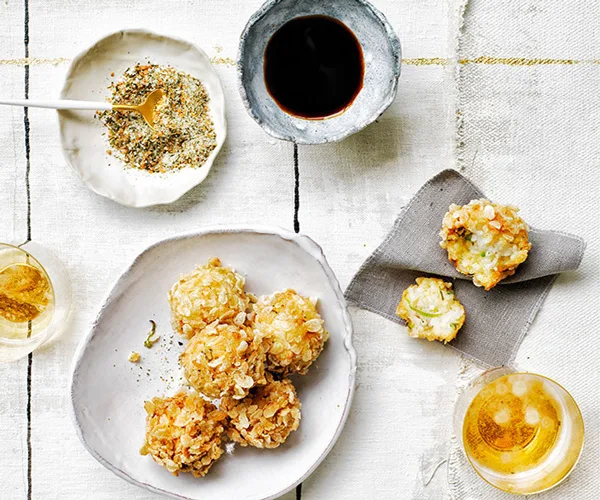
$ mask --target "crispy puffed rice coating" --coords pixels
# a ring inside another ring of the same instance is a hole
[[[253,390],[250,395],[240,401],[225,397],[222,401],[222,408],[230,418],[230,424],[227,430],[228,438],[244,446],[248,445],[259,448],[275,448],[284,443],[290,433],[296,430],[299,426],[301,415],[300,411],[301,405],[292,382],[288,379],[277,381],[268,374],[268,383]]]
[[[519,215],[516,207],[499,205],[484,199],[471,201],[468,205],[462,206],[452,204],[444,217],[441,233],[441,247],[447,250],[449,259],[459,272],[473,277],[473,283],[488,290],[497,285],[499,281],[514,274],[517,266],[525,261],[532,244],[528,241],[528,227]]]
[[[138,352],[132,351],[128,357],[128,361],[133,362],[131,363],[136,363],[140,361],[141,356]]]
[[[253,306],[254,312],[254,327],[264,336],[267,347],[267,370],[271,372],[286,375],[294,373],[305,374],[309,367],[321,352],[328,337],[328,333],[324,328],[323,321],[317,310],[317,300],[299,295],[292,289],[271,295],[260,297]]]
[[[172,318],[172,325],[175,331],[189,338],[214,321],[243,323],[245,319],[245,314],[248,304],[248,299],[244,292],[245,278],[229,268],[221,266],[219,258],[212,258],[205,266],[197,266],[191,273],[184,275],[172,287],[169,292],[169,300]]]
[[[196,334],[188,343],[180,358],[186,379],[191,386],[199,392],[211,398],[218,398],[228,396],[238,399],[244,398],[253,386],[266,383],[265,374],[265,353],[262,336],[247,326],[238,326],[234,324],[221,324],[214,322]]]
[[[465,310],[456,297],[452,288],[452,284],[445,282],[441,279],[420,277],[416,279],[416,283],[404,290],[401,300],[397,307],[396,314],[407,322],[409,336],[416,338],[424,338],[430,341],[438,340],[446,343],[455,338],[459,330],[463,326],[465,319]]]
[[[145,402],[144,406],[147,413],[145,442],[140,451],[142,455],[150,455],[158,463],[177,476],[179,472],[190,472],[196,477],[204,476],[217,459],[223,454],[222,437],[225,430],[224,423],[227,417],[225,413],[197,395],[182,392],[172,397],[166,398],[157,397]]]

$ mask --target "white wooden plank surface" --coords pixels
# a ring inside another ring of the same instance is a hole
[[[61,158],[55,114],[49,111],[30,110],[32,239],[56,250],[67,265],[73,281],[75,315],[65,336],[33,355],[31,389],[32,489],[27,497],[27,361],[0,366],[3,388],[0,394],[0,498],[13,500],[146,499],[159,498],[119,480],[90,457],[79,443],[69,421],[67,387],[71,357],[113,281],[140,250],[157,239],[212,223],[268,223],[293,228],[293,146],[268,138],[244,111],[237,89],[235,68],[226,63],[216,66],[225,86],[229,139],[206,182],[170,207],[137,210],[121,207],[88,191]],[[437,500],[449,496],[445,464],[433,475],[434,468],[447,454],[455,387],[461,364],[454,352],[439,345],[412,341],[402,328],[364,311],[353,310],[359,366],[355,403],[343,435],[327,460],[303,485],[302,499],[364,498]],[[300,148],[300,229],[320,243],[344,288],[362,261],[381,241],[403,203],[434,173],[454,165],[455,115],[452,67],[437,64],[428,66],[404,65],[398,97],[388,112],[369,128],[339,144]],[[240,31],[261,0],[146,1],[120,0],[29,0],[30,57],[44,60],[69,59],[103,35],[125,27],[141,27],[186,38],[204,48],[210,56],[235,58]],[[402,38],[404,58],[452,58],[458,21],[454,0],[379,0],[374,2],[388,17]],[[23,113],[17,108],[0,108],[0,240],[25,239],[27,224]],[[5,62],[23,56],[24,1],[0,2],[0,94],[20,98],[24,88],[24,67]],[[559,378],[565,369],[550,361],[558,355],[540,339],[542,330],[553,326],[542,315],[523,347],[523,364]],[[543,185],[530,193],[525,182],[517,193],[492,176],[476,177],[484,189],[499,197],[518,197],[526,215],[541,226],[550,222],[536,203],[545,193]],[[41,63],[30,66],[30,96],[37,98],[57,97],[68,65]],[[544,308],[560,307],[577,297],[576,287],[566,277]],[[592,389],[590,380],[581,379],[573,389],[575,396]],[[598,239],[582,224],[571,229],[588,235],[597,247]],[[589,331],[584,319],[575,322],[577,333]],[[564,358],[575,364],[581,350],[574,350]],[[566,228],[571,218],[565,212],[556,223]],[[284,500],[296,498],[292,491]]]
[[[517,356],[516,363],[522,368],[554,378],[572,392],[581,409],[586,427],[586,444],[579,464],[567,481],[538,497],[545,500],[572,498],[580,500],[596,499],[600,490],[600,477],[597,473],[600,441],[599,422],[599,351],[591,347],[590,326],[600,322],[599,296],[600,288],[600,225],[597,215],[600,211],[600,103],[597,92],[600,82],[600,64],[594,63],[600,43],[600,27],[586,20],[600,17],[600,2],[506,2],[501,12],[489,2],[471,1],[466,15],[460,57],[470,59],[483,55],[501,57],[507,55],[568,60],[570,64],[540,64],[527,67],[504,65],[469,65],[461,68],[459,109],[463,114],[463,146],[458,150],[464,159],[465,173],[490,196],[519,206],[525,219],[534,227],[572,232],[586,239],[587,247],[581,266],[577,271],[560,275],[531,327]],[[459,491],[468,491],[472,498],[509,499],[510,495],[498,493],[478,480],[468,467],[457,467]],[[503,19],[513,19],[509,25],[503,25]]]
[[[300,221],[302,229],[320,241],[344,288],[366,257],[379,245],[405,202],[426,180],[453,163],[454,139],[454,104],[452,90],[453,73],[450,67],[404,65],[397,98],[390,109],[372,126],[340,143],[318,147],[300,147],[301,189]],[[459,365],[458,356],[439,345],[415,342],[406,335],[405,328],[363,311],[352,309],[355,328],[355,343],[359,359],[356,397],[347,426],[338,444],[322,466],[304,483],[303,498],[315,499],[326,498],[334,492],[337,498],[399,498],[440,499],[447,493],[444,465],[426,488],[431,472],[424,464],[445,452],[444,444],[451,432],[449,417],[455,395],[454,381]],[[451,57],[452,52],[450,30],[452,16],[445,2],[380,2],[388,18],[397,29],[403,43],[403,58]]]
[[[25,498],[27,490],[27,391],[26,387],[27,371],[27,358],[13,364],[0,364],[0,379],[2,383],[0,396],[0,498]],[[1,108],[0,116],[0,241],[11,243],[23,243],[27,237],[26,220],[25,153],[23,119],[23,110],[18,108]],[[23,5],[14,3],[5,4],[3,1],[0,5],[0,59],[10,61],[24,56],[23,38]],[[10,64],[0,64],[0,94],[9,98],[22,98],[24,90],[24,71],[21,66]]]
[[[33,499],[51,498],[60,490],[75,499],[89,493],[95,499],[157,497],[118,479],[92,459],[78,442],[66,413],[68,398],[67,390],[70,360],[81,336],[87,329],[107,291],[127,263],[152,242],[176,233],[215,223],[266,222],[290,228],[293,216],[293,172],[292,145],[266,140],[262,132],[246,114],[238,96],[234,69],[222,65],[218,70],[225,86],[230,138],[219,156],[207,181],[178,202],[168,207],[138,210],[122,207],[86,191],[75,174],[66,168],[56,139],[58,132],[54,115],[44,112],[32,113],[32,196],[35,201],[32,216],[32,226],[35,237],[56,249],[68,266],[74,282],[75,313],[70,331],[54,348],[35,356],[32,385],[32,392],[36,405],[32,426],[34,484]],[[198,7],[190,3],[180,4],[171,15],[153,5],[154,22],[141,22],[148,19],[140,5],[123,2],[89,4],[76,27],[72,27],[71,6],[59,1],[31,6],[31,52],[41,57],[70,56],[113,28],[120,28],[124,23],[113,24],[110,19],[123,19],[126,25],[139,25],[190,39],[214,54],[217,41],[231,52],[235,48],[242,21],[256,5],[248,7],[247,12],[231,4],[206,3],[199,17],[240,20],[236,23],[226,23],[207,31],[198,16]],[[62,83],[66,66],[43,66],[32,67],[31,95],[40,98],[55,96]],[[54,459],[58,442],[66,449],[63,462]],[[64,474],[65,468],[79,471],[76,475]],[[62,477],[62,486],[57,490],[56,477]],[[64,226],[65,230],[58,234],[54,228]],[[52,28],[46,31],[43,26],[49,22]],[[47,425],[52,433],[43,432]]]

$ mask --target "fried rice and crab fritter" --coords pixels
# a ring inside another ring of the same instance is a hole
[[[430,341],[437,340],[447,343],[456,337],[465,320],[465,310],[456,297],[450,283],[446,283],[442,279],[421,277],[416,279],[416,284],[409,286],[403,293],[402,298],[395,313],[407,323],[409,336],[416,338],[423,338]]]
[[[227,432],[229,439],[244,446],[248,445],[259,448],[275,448],[284,443],[290,434],[298,428],[301,416],[300,410],[301,405],[294,387],[290,379],[275,380],[272,375],[267,374],[268,381],[266,385],[257,387],[251,391],[250,395],[239,402],[230,398],[223,399],[221,408],[227,413],[230,420]]]
[[[447,250],[449,259],[460,273],[471,276],[474,284],[488,290],[495,286],[503,279],[514,274],[517,267],[526,260],[531,246],[528,237],[528,228],[515,207],[496,204],[484,199],[472,201],[468,204],[463,206],[452,204],[444,217],[441,232],[441,247]]]
[[[274,448],[280,446],[299,425],[301,404],[293,384],[286,376],[292,374],[304,374],[320,354],[328,337],[323,320],[317,310],[317,299],[301,296],[292,289],[257,298],[245,291],[245,279],[216,258],[184,275],[173,285],[168,294],[173,328],[189,340],[179,359],[187,382],[195,392],[182,392],[173,397],[152,399],[146,402],[146,439],[140,453],[151,455],[154,460],[176,475],[180,472],[190,472],[196,476],[203,476],[223,452],[222,436],[245,447]],[[220,411],[206,399],[220,399]]]
[[[245,322],[245,313],[248,306],[249,300],[244,291],[245,281],[244,277],[227,267],[223,267],[218,258],[212,258],[205,266],[198,266],[191,272],[182,276],[171,288],[168,296],[171,309],[172,325],[175,331],[189,338],[215,321],[222,323],[234,323],[239,324]]]
[[[157,397],[145,402],[144,408],[147,412],[145,441],[140,451],[142,455],[150,455],[154,461],[163,466],[170,472],[177,476],[181,472],[190,472],[197,477],[204,476],[223,453],[222,441],[225,431],[226,414],[196,394],[181,392],[172,397],[166,398]]]
[[[266,383],[265,374],[265,350],[262,337],[249,326],[230,324],[221,324],[214,322],[193,336],[180,357],[180,361],[187,381],[194,389],[208,397],[215,398],[230,396],[235,399],[243,399],[252,387]]]

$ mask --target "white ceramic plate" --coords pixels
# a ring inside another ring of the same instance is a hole
[[[111,471],[134,484],[179,498],[198,500],[252,500],[276,498],[293,488],[313,471],[329,452],[340,434],[349,411],[354,389],[356,357],[352,344],[352,325],[340,287],[319,246],[309,238],[279,228],[213,228],[164,240],[143,251],[117,282],[103,306],[91,330],[81,343],[75,358],[71,386],[73,416],[78,435],[89,452]],[[302,404],[302,419],[299,429],[291,435],[285,444],[274,450],[235,447],[232,453],[224,454],[204,478],[195,478],[188,474],[173,476],[147,456],[138,455],[144,439],[145,422],[144,401],[156,395],[174,394],[182,380],[177,358],[183,347],[178,344],[183,339],[170,332],[167,292],[180,275],[215,255],[247,277],[247,291],[257,294],[270,293],[290,287],[305,295],[319,297],[319,309],[330,335],[325,349],[306,375],[293,378]],[[162,338],[151,350],[142,346],[150,319],[155,320]],[[138,351],[143,356],[138,366],[127,360],[130,351]]]
[[[202,81],[210,97],[210,109],[217,137],[217,146],[204,165],[198,168],[188,168],[166,174],[152,174],[123,166],[118,159],[107,154],[109,147],[104,127],[91,111],[59,111],[59,122],[62,147],[66,159],[91,190],[124,205],[138,207],[171,203],[205,179],[226,138],[225,103],[222,85],[207,55],[200,49],[186,41],[160,35],[144,30],[123,30],[105,37],[75,58],[70,67],[61,94],[61,99],[104,101],[111,96],[107,87],[111,81],[119,79],[126,69],[138,63],[150,62],[161,65],[168,65],[188,73]]]

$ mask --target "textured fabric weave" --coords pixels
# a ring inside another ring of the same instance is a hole
[[[434,275],[455,279],[454,286],[457,298],[465,306],[467,319],[457,338],[448,344],[470,357],[491,366],[500,366],[512,362],[526,332],[558,273],[577,269],[583,256],[585,245],[581,238],[564,233],[531,229],[529,235],[532,246],[527,261],[518,268],[516,273],[489,291],[475,286],[468,277],[458,273],[448,260],[446,251],[439,246],[441,222],[451,203],[463,205],[474,199],[485,197],[473,184],[455,170],[445,170],[426,183],[402,212],[385,240],[363,265],[348,287],[346,297],[350,302],[397,322],[401,322],[394,312],[403,291],[419,276]]]
[[[559,486],[536,497],[542,500],[589,500],[597,498],[600,487],[598,468],[600,433],[598,350],[594,348],[594,327],[600,320],[598,303],[600,276],[600,103],[598,92],[600,85],[600,2],[581,0],[469,0],[461,30],[457,32],[457,59],[463,61],[457,73],[458,168],[491,196],[519,205],[526,220],[536,227],[565,229],[583,237],[588,244],[578,272],[560,274],[520,348],[514,363],[520,369],[546,375],[556,380],[572,393],[582,411],[586,429],[586,443],[579,463],[568,479]],[[481,480],[467,463],[458,441],[454,439],[448,463],[448,478],[451,498],[458,500],[511,500],[514,496],[496,490]]]

